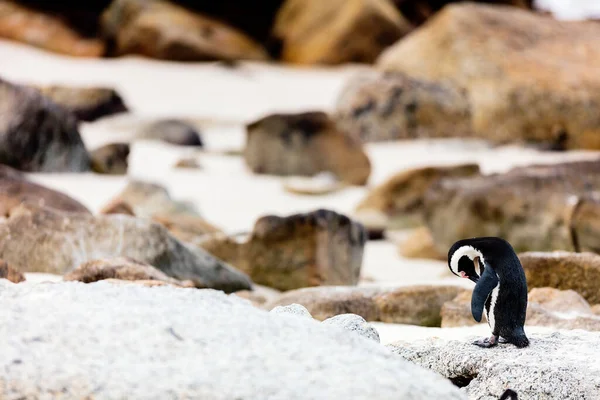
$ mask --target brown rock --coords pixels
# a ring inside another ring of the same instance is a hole
[[[588,193],[600,184],[600,161],[583,161],[552,165],[517,168],[507,173],[467,178],[444,179],[437,182],[425,197],[425,220],[433,236],[438,251],[445,252],[456,241],[467,237],[496,236],[507,239],[518,252],[587,249],[598,237],[590,227],[595,220],[586,220],[581,212],[586,209],[577,207],[577,197]],[[574,236],[580,242],[579,246],[574,243]]]
[[[1,0],[0,5],[0,37],[24,43],[50,51],[80,57],[101,57],[106,50],[102,40],[85,38],[63,22],[60,18],[19,5],[14,2]]]
[[[366,240],[366,233],[363,227],[344,216],[328,210],[318,210],[310,213],[293,215],[286,217],[268,216],[258,219],[252,233],[243,239],[219,235],[201,242],[200,246],[213,255],[249,274],[256,283],[281,290],[290,290],[308,286],[331,285],[357,285],[360,272],[364,247]]]
[[[120,113],[127,112],[128,109],[118,92],[111,88],[95,87],[79,87],[57,86],[42,86],[37,88],[46,96],[50,98],[56,103],[71,111],[77,118],[83,121],[94,121],[103,117]]]
[[[572,290],[578,293],[591,304],[600,304],[600,254],[587,253],[551,252],[553,253],[530,252],[518,254],[525,272],[529,289],[536,288],[549,287],[564,290]]]
[[[468,137],[473,136],[471,124],[471,106],[467,91],[455,85],[440,82],[414,78],[402,73],[393,72],[368,71],[358,74],[349,80],[337,99],[336,109],[334,118],[341,128],[358,136],[364,142],[371,142],[402,139],[427,138]]]
[[[307,288],[291,291],[284,294],[276,300],[264,306],[269,309],[278,306],[283,306],[296,303],[305,306],[315,319],[322,320],[341,314],[351,313],[362,316],[365,320],[418,325],[423,326],[439,326],[441,321],[440,313],[442,305],[455,297],[465,289],[454,286],[409,286],[396,288],[356,287],[329,287]]]
[[[192,280],[197,287],[215,288],[229,292],[251,288],[251,283],[247,276],[216,259],[200,249],[187,246],[170,235],[163,226],[144,220],[123,215],[95,216],[79,213],[69,213],[31,207],[21,207],[14,210],[7,220],[0,227],[0,257],[17,269],[22,272],[43,272],[63,275],[83,263],[101,258],[127,257],[154,266],[169,276],[181,280]]]
[[[181,61],[228,60],[248,59],[255,60],[267,60],[267,54],[260,45],[239,31],[227,25],[169,2],[160,0],[114,0],[102,17],[102,29],[105,37],[115,43],[115,51],[117,55],[138,54],[154,58]]]
[[[127,203],[120,201],[115,201],[110,203],[103,208],[100,213],[105,215],[116,214],[120,214],[132,216],[136,216],[131,206]]]
[[[257,307],[261,307],[266,304],[270,302],[275,301],[282,293],[274,289],[259,285],[253,285],[252,290],[245,290],[236,292],[231,295],[236,296],[246,299],[250,301],[253,305]]]
[[[401,72],[419,80],[455,85],[458,90],[467,90],[471,108],[471,125],[475,135],[495,142],[522,141],[542,143],[561,148],[577,148],[600,149],[600,116],[595,105],[600,102],[600,77],[593,66],[600,64],[600,49],[597,45],[597,39],[600,35],[600,25],[593,22],[570,22],[560,21],[513,7],[461,3],[447,6],[411,35],[385,51],[376,63],[383,70]],[[455,131],[456,136],[463,136],[465,132]]]
[[[222,231],[200,217],[193,217],[183,214],[182,215],[162,214],[158,213],[153,215],[152,220],[166,227],[173,236],[184,242],[196,245],[199,245],[205,236],[209,235],[213,235]]]
[[[0,163],[28,172],[76,172],[89,171],[90,167],[89,157],[79,133],[76,120],[73,116],[34,89],[12,84],[0,79]]]
[[[138,134],[138,138],[145,139],[159,140],[171,144],[185,146],[193,146],[202,147],[203,143],[200,134],[194,126],[184,121],[169,119],[153,123],[143,128]]]
[[[448,4],[460,1],[461,0],[393,0],[393,2],[405,17],[415,25],[420,25],[431,17],[441,9]],[[519,7],[526,9],[532,9],[532,0],[479,0],[479,2],[485,3],[504,4]]]
[[[360,143],[344,132],[339,130],[326,114],[321,112],[309,112],[300,114],[277,114],[266,117],[247,126],[247,143],[244,155],[247,164],[253,172],[258,173],[285,176],[294,175],[309,176],[328,171],[337,176],[340,181],[356,185],[364,185],[367,181],[371,171],[371,164]]]
[[[141,280],[150,281],[161,281],[178,286],[194,287],[192,281],[181,281],[171,278],[161,271],[150,265],[125,257],[116,257],[118,258],[100,259],[86,262],[80,265],[68,273],[64,277],[64,281],[80,281],[85,283],[89,283],[107,279],[114,279],[130,281],[137,281]]]
[[[127,174],[128,163],[128,159],[130,151],[129,143],[113,143],[101,147],[91,152],[90,152],[92,168],[94,172],[105,174],[122,175]]]
[[[202,169],[202,165],[198,162],[196,158],[190,157],[192,158],[183,158],[176,162],[177,163],[173,166],[176,168],[189,169],[197,169],[195,170]]]
[[[3,260],[0,260],[0,279],[6,279],[11,282],[18,283],[22,282],[26,280],[24,275],[20,272],[12,268],[8,263]]]
[[[453,166],[427,167],[408,170],[395,175],[382,184],[370,191],[366,198],[361,201],[357,207],[357,214],[374,211],[385,215],[388,220],[385,228],[392,229],[419,226],[423,224],[424,200],[425,195],[432,186],[441,179],[451,177],[466,177],[479,175],[479,166],[475,164],[465,164]]]
[[[401,242],[398,248],[400,256],[407,258],[447,260],[447,255],[438,251],[433,240],[431,233],[427,227],[421,227],[414,230],[410,235],[410,236]]]
[[[600,304],[598,304],[591,307],[592,312],[596,315],[600,315]]]
[[[64,194],[45,187],[32,182],[28,181],[25,175],[7,166],[0,164],[0,216],[7,216],[12,209],[23,203],[38,205],[60,210],[73,212],[90,213],[87,208],[72,198]]]
[[[593,331],[600,331],[600,317],[594,315],[588,303],[578,294],[571,290],[564,291],[551,288],[533,288],[529,294],[526,325],[552,327],[558,329],[583,329]],[[441,311],[443,328],[477,325],[471,314],[471,291],[460,294],[451,301],[444,304]]]
[[[286,0],[277,15],[272,35],[282,43],[282,59],[287,62],[303,64],[337,64],[349,62],[372,63],[382,51],[410,31],[411,27],[402,17],[388,0],[333,0],[329,1],[313,0]]]
[[[101,281],[113,284],[123,286],[130,285],[134,285],[152,288],[153,287],[163,287],[167,286],[182,287],[182,286],[174,283],[156,280],[126,280],[109,278]],[[187,285],[183,287],[188,287]]]

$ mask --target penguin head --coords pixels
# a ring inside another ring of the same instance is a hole
[[[460,277],[469,279],[476,283],[483,272],[484,266],[484,257],[482,251],[471,244],[467,243],[467,240],[462,240],[455,243],[450,249],[448,255],[448,264],[452,273]]]

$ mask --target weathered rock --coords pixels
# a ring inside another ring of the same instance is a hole
[[[407,258],[430,259],[443,260],[447,260],[447,255],[438,251],[433,240],[431,233],[428,228],[422,227],[413,231],[408,238],[407,238],[400,243],[398,248],[400,256]]]
[[[117,201],[110,203],[101,209],[100,213],[105,215],[116,214],[120,214],[132,216],[135,216],[133,209],[128,203],[121,201]]]
[[[257,221],[251,234],[242,240],[224,235],[217,235],[198,244],[214,256],[234,266],[250,275],[254,282],[281,290],[290,290],[308,286],[331,285],[356,285],[359,278],[366,236],[364,228],[343,215],[327,210],[319,210],[310,213],[293,215],[286,217],[270,216],[262,217]]]
[[[197,170],[202,169],[202,165],[200,164],[196,158],[191,157],[189,158],[183,158],[177,161],[174,166],[175,168],[188,169],[195,169]]]
[[[414,78],[397,72],[364,71],[349,80],[337,99],[336,109],[334,118],[341,128],[358,136],[363,142],[372,142],[403,139],[426,138],[468,137],[473,136],[471,124],[471,108],[467,90],[446,83]]]
[[[323,324],[334,326],[338,327],[371,340],[373,340],[379,343],[380,339],[378,332],[374,327],[365,321],[365,319],[360,316],[353,314],[343,314],[324,320]]]
[[[308,112],[300,114],[274,114],[259,120],[247,126],[247,142],[244,154],[246,162],[252,171],[258,173],[286,176],[290,175],[309,176],[328,171],[337,176],[339,180],[350,184],[359,185],[365,185],[371,172],[371,164],[360,143],[352,137],[337,128],[335,124],[324,112]]]
[[[388,220],[387,229],[412,227],[423,225],[424,202],[425,194],[438,181],[445,178],[479,176],[479,168],[478,164],[464,164],[452,166],[427,167],[407,170],[395,175],[379,186],[370,191],[366,198],[361,201],[357,207],[356,212],[357,216],[362,212],[377,212],[385,215]]]
[[[382,51],[410,31],[411,27],[402,17],[388,0],[334,0],[325,2],[318,0],[286,0],[278,13],[273,30],[273,36],[281,42],[282,50],[282,59],[287,62],[303,64],[336,64],[349,62],[372,63]]]
[[[359,315],[368,321],[375,321],[426,326],[440,326],[441,322],[440,312],[443,305],[465,290],[456,286],[439,286],[410,286],[394,288],[353,287],[329,287],[307,288],[286,292],[274,301],[265,305],[266,308],[297,303],[306,307],[315,319],[321,320],[348,313]]]
[[[180,61],[233,60],[243,59],[262,60],[267,59],[267,54],[261,46],[243,33],[223,23],[203,15],[198,14],[167,1],[157,0],[114,0],[102,17],[102,28],[104,36],[113,43],[116,55],[137,54],[155,58]]]
[[[221,230],[198,216],[194,217],[186,214],[164,214],[158,213],[153,215],[152,220],[166,227],[172,235],[180,240],[190,244],[199,245],[207,236],[221,233]]]
[[[101,147],[90,152],[92,170],[97,173],[106,174],[122,175],[127,173],[128,165],[128,159],[130,151],[130,147],[128,143],[113,143]]]
[[[389,48],[382,54],[377,63],[382,70],[404,72],[415,79],[447,85],[454,85],[457,91],[464,89],[468,92],[472,130],[475,136],[498,142],[519,141],[549,144],[559,148],[579,148],[600,149],[600,116],[595,105],[600,102],[600,79],[594,66],[600,64],[600,50],[596,43],[600,33],[600,25],[592,22],[572,22],[560,21],[513,7],[484,5],[472,3],[461,3],[447,6],[413,34]],[[464,132],[457,130],[455,136],[463,136]],[[491,36],[495,40],[481,40]]]
[[[213,257],[200,249],[187,246],[170,235],[164,227],[145,220],[122,215],[96,216],[78,213],[65,213],[48,209],[29,209],[21,207],[15,210],[4,223],[0,225],[0,257],[22,272],[41,272],[59,274],[65,274],[81,264],[93,260],[117,257],[128,257],[153,266],[173,278],[193,281],[196,286],[214,288],[230,292],[250,288],[251,283],[247,276]]]
[[[4,1],[0,2],[0,37],[13,40],[47,50],[72,56],[89,57],[101,57],[105,51],[105,45],[101,40],[82,37],[80,34],[66,24],[58,17],[19,5],[12,1]]]
[[[590,231],[590,224],[596,223],[579,212],[585,209],[577,206],[577,198],[591,191],[600,184],[600,161],[582,161],[552,165],[517,168],[506,173],[467,178],[444,179],[437,182],[425,197],[425,219],[439,251],[444,253],[456,241],[467,237],[496,236],[507,239],[518,252],[529,251],[577,250],[589,249],[574,243],[574,236],[581,243],[591,243],[598,237],[594,231]],[[581,221],[581,227],[574,226],[574,221]],[[590,208],[595,204],[587,203]],[[600,202],[596,205],[600,210]]]
[[[193,287],[193,283],[189,281],[184,282],[170,277],[158,269],[149,264],[143,263],[127,257],[118,257],[116,258],[102,259],[85,262],[66,274],[63,279],[66,281],[80,281],[85,283],[89,283],[107,279],[111,279],[131,281],[161,281],[178,286]]]
[[[56,103],[71,111],[77,118],[83,121],[93,121],[106,116],[127,112],[128,109],[119,93],[115,90],[111,88],[97,87],[81,87],[55,86],[42,86],[38,87],[42,94],[50,98]]]
[[[308,318],[312,319],[312,316],[304,306],[297,304],[292,304],[284,306],[278,306],[269,311],[274,314],[285,315],[291,315],[304,318]]]
[[[13,208],[17,207],[22,203],[32,204],[65,211],[85,213],[89,213],[88,209],[80,203],[68,196],[64,194],[45,187],[32,182],[28,181],[25,175],[7,166],[0,164],[0,216],[7,216]]]
[[[466,396],[449,382],[438,375],[403,360],[376,343],[304,318],[285,318],[254,308],[245,301],[210,290],[193,290],[167,287],[147,288],[135,286],[119,287],[101,282],[88,285],[69,282],[49,285],[37,285],[0,283],[0,338],[10,338],[0,353],[1,384],[0,397],[9,398],[26,395],[36,398],[55,397],[57,392],[66,398],[83,398],[93,391],[96,398],[192,398],[217,400],[234,399],[283,399],[296,400],[314,398],[359,400],[426,399],[465,400]],[[165,373],[172,368],[177,374]]]
[[[529,294],[526,323],[527,326],[537,326],[552,327],[558,329],[583,329],[591,331],[600,331],[600,317],[594,315],[588,303],[578,294],[572,290],[564,291],[552,288],[533,288]],[[444,304],[441,312],[443,328],[477,325],[471,314],[471,292],[465,292],[458,295],[455,299]],[[481,323],[487,323],[484,319]]]
[[[518,393],[519,399],[596,399],[600,390],[600,371],[598,343],[600,342],[600,333],[580,331],[562,331],[552,333],[528,335],[532,344],[523,350],[509,344],[501,344],[491,351],[470,344],[476,338],[469,338],[462,341],[450,341],[434,338],[411,343],[400,342],[387,346],[390,350],[407,360],[430,369],[450,379],[460,386],[464,386],[469,399],[476,400],[498,399],[508,387]]]
[[[11,282],[15,283],[19,283],[26,280],[24,275],[20,272],[11,267],[8,263],[3,260],[0,260],[0,279],[6,279]]]
[[[407,19],[416,25],[421,24],[427,20],[449,3],[457,2],[461,0],[393,0],[393,2]],[[532,0],[478,0],[478,2],[486,3],[503,4],[519,7],[526,9],[532,9]]]
[[[266,303],[271,302],[278,298],[281,294],[281,292],[277,290],[261,285],[253,284],[252,289],[250,290],[246,290],[238,291],[232,294],[232,296],[236,296],[247,300],[251,302],[254,306],[262,308]]]
[[[311,177],[296,176],[288,178],[284,181],[283,186],[286,191],[294,194],[309,195],[323,195],[332,193],[343,189],[346,185],[338,180],[336,176],[330,172],[323,172]]]
[[[581,295],[590,304],[600,304],[600,255],[589,253],[552,252],[553,253],[530,252],[519,254],[519,258],[523,266],[529,288],[551,287],[563,290],[573,290]]]
[[[596,315],[600,315],[600,304],[598,304],[591,307],[592,312]]]
[[[145,139],[159,140],[171,144],[185,146],[195,146],[202,147],[203,143],[200,134],[194,126],[184,121],[178,120],[168,119],[153,123],[143,128],[138,134],[138,138]]]
[[[89,157],[79,133],[76,120],[71,114],[42,95],[35,89],[12,84],[0,78],[0,163],[22,170],[30,172],[75,172],[88,171],[90,167]]]
[[[136,216],[147,218],[152,218],[155,214],[170,215],[179,215],[194,216],[198,214],[193,204],[187,202],[174,200],[170,195],[167,189],[161,185],[145,181],[134,180],[130,180],[125,188],[113,199],[109,203],[106,207],[108,208],[112,205],[124,203],[130,206],[133,210]]]
[[[155,280],[127,280],[110,278],[108,279],[103,279],[102,281],[113,285],[122,286],[129,286],[133,285],[138,286],[150,288],[159,287],[180,287],[181,289],[182,285],[171,282]]]

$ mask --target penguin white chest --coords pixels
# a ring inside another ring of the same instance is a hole
[[[485,315],[489,325],[493,333],[495,326],[495,317],[496,305],[498,297],[500,286],[500,282],[492,291],[490,295],[490,300],[489,309],[485,306]]]

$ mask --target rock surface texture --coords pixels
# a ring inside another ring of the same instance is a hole
[[[138,134],[138,138],[143,139],[159,140],[171,144],[185,146],[192,146],[203,147],[203,142],[200,133],[192,124],[181,120],[173,119],[168,119],[164,120],[160,120],[142,128]]]
[[[0,215],[5,216],[9,215],[11,210],[23,203],[46,207],[64,211],[86,213],[90,213],[88,209],[79,202],[64,194],[29,181],[25,175],[7,166],[0,165]]]
[[[0,260],[0,279],[5,279],[13,283],[18,283],[22,282],[26,280],[24,275],[20,272],[11,267],[8,263],[3,260]]]
[[[272,36],[281,42],[281,58],[287,62],[303,64],[337,64],[347,62],[372,63],[382,51],[410,31],[411,27],[388,0],[332,0],[328,1],[312,0],[286,0],[277,15]]]
[[[518,393],[519,399],[550,399],[555,400],[597,399],[600,392],[600,351],[597,346],[600,341],[600,333],[580,331],[562,331],[549,334],[540,334],[530,335],[531,345],[524,349],[519,349],[514,346],[501,344],[493,350],[480,348],[471,344],[471,338],[460,341],[445,341],[441,339],[430,339],[411,343],[401,342],[388,346],[393,352],[410,361],[439,373],[466,388],[466,392],[470,400],[485,400],[498,399],[508,387]]]
[[[69,398],[165,398],[297,400],[311,398],[362,400],[373,399],[432,399],[465,400],[467,396],[442,377],[397,357],[378,344],[345,331],[331,328],[304,318],[285,318],[256,309],[242,300],[213,291],[164,287],[146,288],[133,285],[119,286],[100,282],[92,284],[66,283],[32,285],[24,284],[16,285],[0,280],[0,337],[8,338],[0,355],[0,398],[26,397],[37,398],[53,397],[57,393]]]
[[[600,183],[600,161],[580,161],[549,165],[536,165],[514,169],[506,173],[472,177],[440,180],[428,191],[424,201],[425,219],[439,251],[445,253],[455,241],[468,237],[491,236],[504,237],[518,252],[563,250],[576,251],[596,251],[600,229],[595,229],[600,213],[600,202],[587,197]]]
[[[309,286],[332,285],[357,285],[360,273],[367,234],[362,226],[345,216],[329,210],[318,210],[310,213],[292,215],[287,217],[267,216],[258,219],[251,234],[243,238],[230,237],[218,235],[200,242],[199,245],[211,254],[247,273],[256,283],[282,290],[290,290]]]
[[[407,138],[414,137],[474,136],[498,143],[513,142],[533,142],[556,148],[600,149],[600,117],[596,111],[600,98],[600,80],[594,66],[600,62],[600,50],[597,45],[600,27],[597,23],[559,21],[528,11],[513,7],[472,3],[449,4],[410,35],[384,51],[376,63],[381,70],[403,75],[386,75],[358,85],[354,95],[346,95],[341,107],[346,119],[352,121],[353,131],[363,131],[367,139]]]
[[[197,287],[206,287],[231,291],[250,289],[251,283],[247,276],[213,257],[202,250],[188,246],[171,236],[164,227],[145,220],[122,215],[97,216],[60,212],[47,209],[27,209],[21,206],[0,227],[0,257],[22,272],[39,272],[59,274],[65,274],[83,263],[98,259],[118,257],[128,257],[153,266],[170,276],[182,280],[192,280]]]
[[[30,8],[20,5],[15,2],[2,0],[0,4],[0,37],[28,44],[49,51],[80,57],[102,57],[105,52],[105,45],[101,40],[90,38],[85,38],[58,17]]]
[[[79,133],[76,118],[67,111],[39,93],[36,89],[16,85],[0,79],[0,162],[17,169],[29,172],[81,172],[90,170],[90,159]]]
[[[247,165],[255,173],[285,176],[292,175],[309,176],[328,171],[332,173],[341,181],[356,185],[365,185],[371,172],[371,164],[361,144],[351,136],[338,129],[336,125],[324,112],[309,112],[300,114],[274,114],[259,120],[247,126],[247,142],[244,154]]]
[[[443,305],[456,297],[459,293],[466,292],[466,289],[454,286],[423,285],[394,288],[352,287],[324,287],[299,289],[287,292],[264,306],[266,308],[297,303],[306,307],[316,320],[324,320],[342,314],[350,313],[358,315],[369,321],[375,321],[426,326],[440,326],[442,320],[440,313]]]
[[[119,175],[123,175],[127,173],[128,165],[128,159],[130,151],[130,147],[128,143],[113,143],[101,147],[90,152],[91,162],[92,168],[94,172],[105,174]]]
[[[122,98],[118,92],[112,88],[98,87],[81,87],[55,86],[44,86],[38,87],[42,94],[48,97],[58,104],[70,111],[79,119],[83,121],[94,121],[103,117],[126,112],[128,109]]]
[[[137,54],[160,59],[179,61],[232,60],[242,59],[263,60],[267,59],[266,51],[256,42],[238,30],[209,17],[199,14],[168,1],[156,0],[114,0],[102,16],[102,25],[103,35],[110,41],[114,42],[114,50],[117,55]]]

